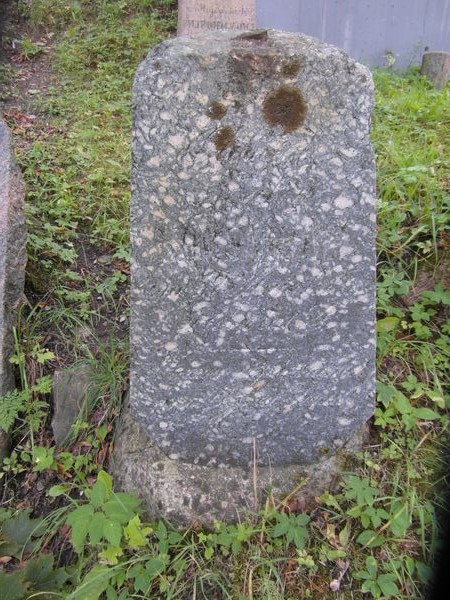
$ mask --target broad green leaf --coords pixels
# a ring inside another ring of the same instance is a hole
[[[369,555],[366,559],[365,564],[367,571],[373,579],[376,577],[378,566],[377,562],[375,558]]]
[[[391,574],[383,574],[377,577],[377,583],[381,590],[383,594],[387,599],[393,596],[396,596],[399,592],[398,588],[395,582],[395,575]]]
[[[350,530],[349,523],[348,522],[340,532],[338,536],[340,544],[345,548],[347,546],[349,539],[350,534]]]
[[[76,509],[69,514],[66,520],[67,524],[71,526],[75,526],[80,523],[88,519],[92,516],[94,512],[94,508],[89,504],[85,504],[76,508]]]
[[[377,599],[380,597],[380,593],[379,588],[376,582],[370,579],[369,579],[365,581],[364,582],[361,587],[361,591],[365,593],[369,593],[373,596],[372,597]]]
[[[332,561],[336,560],[338,558],[344,558],[346,555],[346,551],[343,549],[336,550],[330,549],[325,549],[324,552],[326,556],[327,560]]]
[[[99,558],[104,560],[100,562],[105,562],[110,565],[114,565],[118,564],[118,557],[122,557],[124,552],[121,547],[117,546],[112,546],[108,546],[99,553]]]
[[[445,305],[450,305],[450,290],[444,290],[442,284],[438,284],[433,291],[426,291],[422,292],[421,297],[422,298],[432,303],[441,303]]]
[[[67,493],[70,488],[70,484],[58,484],[60,485],[55,485],[50,488],[46,494],[50,497],[58,497],[62,495]]]
[[[417,573],[420,579],[423,583],[428,583],[431,578],[432,574],[432,570],[430,566],[420,561],[416,561],[416,563]]]
[[[440,418],[440,415],[435,411],[429,408],[425,407],[419,407],[414,410],[414,414],[418,419],[425,420],[435,420]]]
[[[118,596],[116,591],[115,590],[112,586],[108,586],[108,587],[106,590],[106,600],[118,600]]]
[[[155,578],[158,574],[162,573],[165,569],[168,562],[160,557],[152,559],[145,564],[145,569],[147,573],[151,579]]]
[[[24,576],[22,571],[17,571],[11,574],[0,572],[0,600],[23,600],[26,596],[27,585],[24,581]]]
[[[113,488],[113,479],[106,471],[102,470],[98,473],[97,482],[101,481],[105,487],[107,500],[111,497],[111,496]]]
[[[293,535],[292,535],[295,545],[298,550],[302,550],[305,546],[306,541],[308,538],[308,532],[306,528],[302,527],[296,527],[293,531]]]
[[[66,521],[71,527],[71,541],[75,551],[79,553],[82,551],[87,534],[94,514],[94,508],[89,504],[77,508],[69,515]]]
[[[328,492],[324,492],[319,498],[320,503],[322,503],[328,506],[335,508],[340,511],[342,509],[341,508],[337,500],[334,495],[333,495]]]
[[[369,548],[373,548],[382,545],[385,541],[383,537],[376,534],[376,532],[372,530],[364,530],[358,537],[356,541],[363,546],[367,546]]]
[[[283,513],[279,513],[277,516],[278,522],[275,526],[272,531],[272,537],[279,537],[286,534],[292,526],[289,517]]]
[[[109,501],[105,502],[102,507],[103,512],[110,518],[124,524],[129,522],[139,511],[140,501],[135,497],[125,493],[120,492],[118,493],[114,493]]]
[[[295,521],[297,525],[302,526],[307,525],[310,521],[310,516],[305,513],[300,514],[295,516]]]
[[[442,409],[445,409],[445,400],[443,396],[440,392],[436,391],[428,391],[430,392],[426,392],[426,394],[430,400],[431,400],[436,403],[437,406]]]
[[[110,519],[105,519],[103,526],[103,535],[112,546],[120,546],[122,535],[122,525],[116,521],[108,520]]]
[[[69,577],[68,572],[63,568],[54,569],[54,559],[52,554],[44,554],[32,559],[26,562],[25,573],[25,577],[27,581],[31,583],[34,591],[51,592],[55,592],[60,591],[62,586]]]
[[[112,576],[114,572],[109,569],[108,567],[100,565],[96,565],[85,577],[82,583],[70,594],[64,600],[99,600],[102,594],[107,588],[109,584],[109,580]]]
[[[131,519],[126,527],[124,527],[124,533],[129,545],[134,548],[138,547],[142,547],[148,545],[148,541],[146,536],[152,532],[152,529],[149,527],[142,527],[139,516],[137,515]]]
[[[167,528],[163,521],[160,520],[158,523],[158,526],[155,532],[159,540],[167,538]]]
[[[168,541],[171,546],[175,545],[181,542],[183,538],[183,536],[178,533],[179,532],[173,531],[168,533]]]
[[[109,474],[102,470],[101,470],[98,475],[95,483],[89,494],[91,504],[96,508],[100,508],[106,501],[110,499],[112,492],[112,478]]]
[[[402,393],[398,391],[397,390],[397,394],[395,398],[395,406],[396,408],[402,415],[405,414],[411,413],[413,409],[410,402],[406,396]]]
[[[0,553],[3,555],[8,555],[20,558],[23,551],[31,551],[33,544],[33,538],[41,536],[45,531],[45,527],[42,518],[33,519],[29,516],[31,511],[28,509],[20,511],[13,517],[5,521],[2,526],[2,538],[5,542],[0,545]]]
[[[89,527],[88,532],[90,543],[93,545],[97,545],[101,540],[104,535],[104,527],[107,520],[106,516],[100,512],[96,512],[92,517]]]
[[[400,319],[396,317],[386,317],[377,321],[377,333],[387,333],[392,331],[396,329],[400,321]]]
[[[397,500],[393,502],[391,509],[391,521],[389,527],[394,536],[399,537],[404,537],[408,528],[410,524],[410,517],[408,509],[408,505],[400,500]]]
[[[106,496],[106,490],[104,485],[102,482],[96,481],[96,482],[90,491],[86,493],[89,499],[90,503],[94,508],[98,508],[102,507],[103,503],[105,502]]]
[[[378,381],[376,384],[377,396],[378,401],[382,403],[385,408],[387,408],[395,397],[397,393],[397,391],[395,387],[391,385],[387,385]]]
[[[131,518],[136,514],[127,507],[115,499],[113,499],[102,505],[102,511],[111,519],[121,523],[122,524],[128,523]]]
[[[142,565],[139,570],[134,576],[134,586],[137,591],[141,591],[144,594],[146,594],[151,583],[151,576]]]
[[[358,571],[353,573],[353,576],[355,579],[370,580],[372,579],[372,575],[369,572],[365,571],[361,570],[363,571]]]
[[[370,481],[365,478],[361,478],[355,475],[350,475],[345,483],[346,491],[345,496],[349,499],[356,499],[358,506],[368,505],[372,505],[374,498],[378,496],[379,492],[378,488],[370,485]]]

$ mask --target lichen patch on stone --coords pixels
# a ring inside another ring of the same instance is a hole
[[[301,61],[297,58],[292,58],[284,63],[282,67],[282,74],[286,77],[292,78],[296,76],[299,72],[301,68]]]
[[[224,151],[224,150],[233,146],[235,142],[235,133],[231,126],[225,126],[217,131],[214,137],[214,142],[216,149],[220,152]]]
[[[212,101],[207,110],[207,114],[211,119],[220,120],[226,115],[227,111],[227,107],[219,101]]]
[[[297,130],[304,122],[307,111],[306,103],[300,91],[295,87],[286,85],[282,85],[268,94],[265,99],[262,108],[265,121],[272,126],[279,126],[283,127],[285,133],[291,132]]]

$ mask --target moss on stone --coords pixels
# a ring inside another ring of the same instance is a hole
[[[287,85],[283,85],[268,94],[264,101],[262,110],[265,121],[272,126],[282,126],[285,133],[291,132],[299,128],[303,123],[305,119],[307,111],[307,107],[302,95],[298,89]]]
[[[299,72],[301,67],[301,63],[299,59],[294,58],[286,62],[282,67],[282,74],[287,77],[295,77]]]
[[[214,137],[214,142],[217,149],[220,152],[234,145],[235,141],[235,133],[233,129],[229,126],[225,126],[217,131]]]
[[[227,112],[227,108],[221,103],[217,101],[212,101],[207,110],[207,116],[208,116],[212,119],[214,119],[219,120],[223,118]]]

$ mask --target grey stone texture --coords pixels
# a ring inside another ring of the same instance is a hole
[[[366,437],[366,431],[364,427],[348,440],[338,452],[330,456],[323,456],[319,463],[305,466],[261,467],[254,465],[250,468],[232,467],[218,468],[191,464],[176,460],[172,460],[151,441],[146,431],[138,425],[127,407],[124,412],[121,425],[115,438],[115,449],[111,466],[116,484],[123,489],[130,490],[142,498],[145,511],[150,519],[157,519],[163,514],[173,525],[190,526],[196,521],[207,527],[212,527],[215,521],[237,522],[244,513],[253,514],[264,506],[265,497],[270,493],[276,502],[287,494],[296,497],[300,496],[307,503],[325,489],[333,488],[339,481],[342,470],[347,467]]]
[[[0,118],[0,398],[14,387],[13,371],[9,359],[14,350],[13,329],[23,294],[26,259],[25,245],[26,241],[26,232],[24,216],[24,198],[25,190],[23,180],[15,161],[11,138],[6,124]],[[7,453],[7,437],[0,429],[0,459]]]
[[[56,444],[59,446],[63,446],[70,433],[72,426],[83,411],[89,409],[88,403],[92,396],[93,391],[95,387],[93,370],[90,364],[79,364],[72,367],[54,373],[53,382],[53,410],[54,412],[51,424]]]
[[[446,84],[450,77],[450,52],[425,52],[423,56],[421,68],[421,74],[427,77],[434,86],[438,89],[442,89]]]
[[[188,39],[178,38],[161,43],[138,68],[134,89],[134,125],[131,224],[132,252],[132,314],[131,417],[149,438],[147,443],[165,455],[174,477],[182,471],[208,466],[211,480],[225,481],[225,473],[247,471],[252,464],[284,472],[289,466],[314,465],[325,455],[336,453],[374,412],[375,166],[369,138],[373,90],[371,73],[340,50],[308,37],[268,30],[252,32],[213,32]]]

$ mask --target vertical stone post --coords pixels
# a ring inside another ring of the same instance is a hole
[[[0,398],[14,387],[12,367],[9,360],[14,348],[13,335],[13,328],[23,293],[26,257],[25,247],[26,235],[24,216],[24,184],[19,170],[15,162],[11,139],[7,128],[4,122],[0,120]],[[6,455],[8,438],[4,431],[0,429],[0,461]]]
[[[218,32],[162,42],[140,66],[135,81],[131,228],[132,250],[132,353],[130,411],[118,439],[114,473],[123,486],[141,493],[151,514],[162,513],[177,522],[233,518],[242,507],[255,507],[255,489],[287,493],[305,476],[311,493],[325,484],[336,470],[340,453],[374,411],[375,326],[375,165],[369,137],[373,92],[371,73],[340,50],[308,37],[274,31]]]
[[[428,78],[438,90],[444,87],[450,76],[450,52],[424,52],[421,69],[421,74]]]

